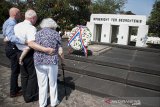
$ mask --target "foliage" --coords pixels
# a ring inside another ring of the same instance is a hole
[[[11,4],[10,3],[5,1],[6,0],[0,0],[0,26],[1,28],[4,22],[9,16],[9,9],[11,6]]]
[[[71,17],[71,21],[72,20],[74,25],[78,24],[79,25],[85,25],[87,21],[89,21],[91,13],[89,8],[91,4],[91,0],[69,0],[70,6],[73,8],[72,13],[73,17]]]
[[[92,5],[92,13],[96,13],[111,14],[118,13],[120,10],[121,12],[121,10],[123,6],[126,2],[126,0],[95,0]]]
[[[121,14],[128,15],[136,15],[131,11],[120,11],[119,13]]]
[[[94,0],[37,0],[31,1],[33,0],[28,0],[28,2],[26,3],[18,3],[18,8],[21,9],[22,15],[24,18],[24,14],[27,9],[30,8],[34,9],[37,13],[38,17],[38,20],[37,25],[38,25],[40,21],[44,18],[50,17],[54,19],[62,29],[70,30],[77,25],[86,25],[87,21],[89,21],[91,13],[116,13],[120,11],[124,4],[126,0],[97,0],[93,2],[90,2]],[[9,8],[6,4],[5,6],[5,10]],[[3,15],[4,17],[8,17],[9,16]]]
[[[159,1],[155,2],[155,4],[153,6],[153,8],[150,16],[148,22],[150,28],[149,29],[149,33],[155,36],[156,36],[160,37],[160,29],[159,31],[160,27],[160,16],[159,18],[160,14],[160,1]]]
[[[24,4],[19,4],[19,7],[22,7],[24,8],[22,9],[26,11],[27,8],[32,8],[36,11],[39,18],[38,17],[38,22],[39,22],[44,18],[50,17],[54,19],[62,29],[72,29],[75,25],[80,24],[81,24],[85,25],[87,20],[89,20],[90,15],[90,11],[89,11],[87,6],[85,5],[89,5],[90,0],[57,0],[37,0],[34,2],[30,2],[26,4],[27,5],[23,7],[23,5]]]

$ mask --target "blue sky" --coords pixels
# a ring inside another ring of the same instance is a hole
[[[149,16],[152,9],[152,7],[154,3],[156,0],[127,0],[129,1],[125,4],[124,9],[126,11],[131,11],[136,14],[139,15],[146,15],[148,17]]]

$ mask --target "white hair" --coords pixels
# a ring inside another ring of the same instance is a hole
[[[41,28],[45,28],[46,27],[56,29],[58,25],[57,24],[52,18],[47,18],[43,19],[40,25]]]
[[[33,10],[30,9],[26,11],[25,14],[25,18],[31,18],[37,16],[36,12]]]

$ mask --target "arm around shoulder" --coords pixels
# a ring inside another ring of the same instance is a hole
[[[49,48],[48,46],[48,48],[40,45],[33,41],[29,41],[31,42],[27,42],[29,47],[33,48],[34,50],[43,52],[49,54],[53,54],[54,50],[53,48]]]

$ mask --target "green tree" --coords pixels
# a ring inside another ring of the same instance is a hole
[[[128,15],[136,15],[131,11],[126,11],[125,14]]]
[[[58,25],[62,27],[63,28],[64,28],[70,24],[71,23],[69,17],[70,19],[72,9],[71,8],[70,6],[69,8],[69,1],[67,0],[36,0],[35,3],[35,9],[38,15],[39,19],[40,22],[43,18],[45,18],[50,17],[57,21]]]
[[[153,8],[151,12],[151,14],[148,21],[149,27],[149,33],[153,35],[150,36],[156,36],[160,37],[160,16],[159,18],[160,14],[160,1],[158,0],[157,0],[153,6]]]
[[[8,2],[7,2],[4,0],[0,0],[0,28],[1,28],[5,20],[9,17],[9,13],[8,13],[10,8],[12,5]]]
[[[137,15],[131,11],[127,11],[121,10],[123,11],[119,11],[119,14],[130,15]]]
[[[55,1],[51,0],[48,0],[49,5],[45,6],[45,7],[42,11],[42,5],[47,4],[45,3],[41,3],[43,2],[39,3],[38,2],[35,4],[39,5],[37,4],[43,4],[40,6],[35,6],[37,7],[41,7],[36,10],[39,11],[40,16],[41,18],[45,16],[48,16],[52,17],[55,21],[56,20],[59,25],[64,29],[72,29],[74,26],[79,25],[85,25],[87,21],[89,21],[90,16],[90,12],[89,7],[91,3],[91,0],[53,0]],[[47,11],[43,13],[44,10],[48,10]],[[46,12],[48,12],[48,14],[46,15]],[[36,0],[39,1],[41,0]]]
[[[87,21],[89,21],[90,16],[90,12],[89,7],[91,3],[91,0],[36,0],[34,6],[32,5],[30,5],[30,7],[34,7],[38,15],[39,19],[40,22],[43,18],[50,17],[57,21],[57,22],[61,27],[63,29],[72,29],[75,25],[79,24],[81,25],[85,25]]]
[[[91,13],[116,13],[120,11],[126,1],[127,0],[94,0],[96,1],[90,0],[37,0],[31,1],[33,0],[28,0],[28,2],[26,3],[18,3],[18,6],[21,10],[23,14],[28,8],[32,8],[37,12],[38,18],[38,22],[39,22],[44,18],[50,17],[57,21],[58,25],[61,26],[62,29],[72,29],[74,26],[79,25],[86,25],[86,22],[89,21]]]
[[[112,14],[120,12],[122,9],[127,0],[94,0],[92,6],[92,13],[99,13],[108,14]]]
[[[91,1],[92,0],[69,0],[70,6],[73,8],[72,15],[71,19],[74,25],[78,24],[81,25],[86,25],[86,22],[89,21],[91,13],[90,11]]]

